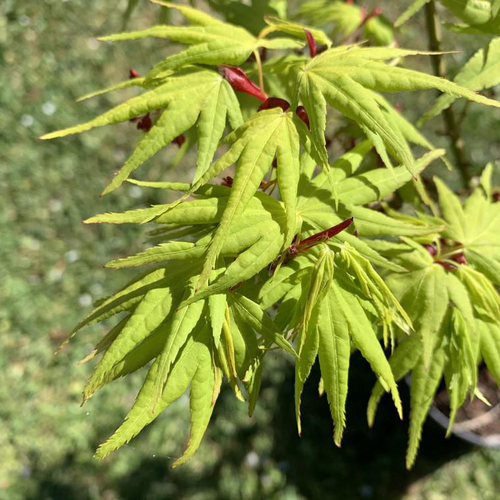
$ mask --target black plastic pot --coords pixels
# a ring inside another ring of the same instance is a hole
[[[487,425],[493,421],[500,418],[500,403],[481,415],[475,418],[454,424],[452,428],[452,433],[456,436],[472,444],[483,447],[500,449],[500,434],[481,435],[475,432],[473,432]],[[429,412],[430,417],[445,429],[447,429],[449,424],[449,418],[433,404]]]

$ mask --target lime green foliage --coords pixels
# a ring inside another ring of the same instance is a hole
[[[301,2],[298,12],[298,17],[307,19],[312,24],[316,26],[323,26],[328,23],[334,23],[333,35],[341,41],[343,41],[356,34],[357,30],[362,30],[364,36],[374,44],[383,46],[392,44],[394,41],[394,31],[390,22],[385,16],[377,15],[373,17],[368,17],[370,12],[365,12],[361,6],[341,1],[315,0]]]
[[[411,397],[410,436],[406,466],[411,467],[415,459],[424,421],[435,393],[443,377],[450,397],[450,433],[457,409],[463,404],[467,396],[473,397],[476,389],[478,364],[482,359],[494,377],[498,377],[498,323],[500,319],[500,298],[494,286],[498,281],[497,269],[500,262],[498,234],[500,207],[492,200],[488,190],[491,180],[492,169],[488,167],[483,175],[482,184],[474,190],[463,206],[459,198],[439,179],[435,179],[445,229],[430,243],[436,252],[434,256],[410,239],[404,238],[404,244],[398,246],[397,262],[412,271],[408,274],[387,276],[387,283],[412,319],[418,336],[408,338],[399,344],[389,361],[397,380],[412,372]],[[382,393],[380,386],[376,386],[369,403],[368,420],[373,423],[375,409]],[[395,255],[396,246],[376,246],[384,256]]]
[[[477,361],[482,357],[495,375],[499,374],[497,325],[500,320],[500,300],[494,287],[500,243],[494,229],[499,221],[498,205],[493,204],[491,166],[464,205],[442,181],[435,178],[442,218],[423,212],[433,203],[419,175],[446,151],[436,148],[379,93],[436,89],[452,97],[500,108],[499,102],[474,93],[495,83],[489,80],[477,85],[458,78],[456,83],[398,66],[409,56],[432,54],[386,46],[392,41],[377,16],[336,29],[351,37],[362,25],[383,47],[370,47],[351,43],[335,46],[323,31],[267,14],[259,33],[220,20],[196,9],[155,0],[160,6],[178,10],[191,26],[158,25],[144,30],[102,37],[107,41],[165,39],[190,46],[158,63],[145,75],[97,93],[137,86],[145,91],[92,120],[42,137],[52,139],[146,116],[154,122],[104,193],[111,192],[126,182],[155,190],[181,192],[177,200],[122,212],[109,212],[86,219],[86,224],[156,224],[148,249],[108,262],[108,269],[153,266],[110,297],[96,303],[93,311],[74,329],[113,318],[115,325],[88,357],[104,352],[84,390],[84,403],[98,390],[118,378],[148,367],[144,383],[125,421],[95,454],[100,459],[127,443],[184,394],[189,392],[191,428],[189,444],[174,466],[185,463],[200,446],[225,378],[238,400],[247,402],[250,416],[258,401],[264,363],[269,352],[278,350],[295,364],[295,409],[299,434],[301,430],[301,399],[304,387],[317,358],[334,425],[333,441],[340,446],[345,428],[350,356],[358,350],[378,379],[369,407],[370,422],[383,391],[390,392],[399,417],[404,414],[396,381],[412,371],[410,430],[407,464],[410,468],[416,457],[422,426],[442,376],[450,394],[452,417],[477,386]],[[196,143],[196,171],[188,183],[128,179],[138,167],[181,136],[190,145]],[[333,109],[358,125],[365,137],[353,148],[333,158],[325,136]],[[423,202],[412,215],[397,212],[382,202],[411,182]],[[271,57],[263,66],[260,49],[301,50],[307,41],[308,54]],[[262,87],[268,73],[280,95],[267,98]],[[244,92],[265,102],[260,107],[243,99]],[[312,2],[302,8],[317,25]],[[388,168],[374,168],[374,151]],[[412,145],[428,150],[415,160]],[[238,67],[243,66],[250,76],[258,75],[260,88]],[[284,11],[278,1],[265,11]],[[234,168],[220,185],[219,176]],[[317,43],[327,48],[316,56]],[[281,89],[278,74],[288,82]],[[394,350],[388,360],[384,348]],[[432,245],[434,256],[422,244]]]
[[[500,38],[495,38],[488,43],[484,48],[475,53],[471,59],[464,65],[455,77],[454,81],[458,84],[471,90],[476,91],[492,88],[500,83]],[[444,95],[439,97],[436,102],[421,118],[418,123],[422,124],[436,116],[449,107],[455,100],[452,96]]]
[[[448,28],[457,33],[500,35],[500,5],[497,0],[439,0],[441,4],[449,10],[453,14],[464,22],[461,24],[447,24]],[[415,14],[427,3],[432,0],[414,0],[403,14],[396,21],[395,26],[400,26],[406,22]]]

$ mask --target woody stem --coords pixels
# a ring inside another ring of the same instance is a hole
[[[263,94],[265,94],[264,83],[263,76],[262,63],[258,49],[257,49],[253,51],[256,60],[258,72],[258,77],[260,89]]]
[[[452,105],[442,112],[446,131],[455,160],[456,165],[460,173],[464,187],[468,188],[471,177],[469,169],[470,165],[464,146],[463,140],[461,136],[460,127],[458,123]],[[439,20],[436,11],[435,1],[432,0],[425,5],[425,10],[429,50],[436,52],[441,52],[440,27]],[[444,60],[441,55],[434,55],[431,59],[434,75],[443,78],[446,76],[446,68]]]

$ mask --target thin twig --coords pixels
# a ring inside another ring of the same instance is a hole
[[[253,51],[256,60],[258,72],[259,85],[262,93],[265,94],[264,84],[263,75],[262,60],[261,62],[260,54],[258,49],[257,49]]]

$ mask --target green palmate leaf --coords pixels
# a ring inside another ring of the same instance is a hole
[[[109,383],[119,378],[134,372],[146,366],[150,361],[159,356],[165,346],[165,342],[172,322],[168,319],[142,341],[126,354],[122,359],[118,361],[108,370],[102,376],[99,380],[96,380],[92,387],[84,395],[84,402],[95,392]]]
[[[492,2],[488,0],[440,0],[442,4],[457,16],[466,22],[473,25],[480,25],[486,23],[492,19]]]
[[[208,302],[210,314],[210,318],[215,348],[219,346],[220,338],[222,330],[223,323],[225,318],[227,302],[227,298],[225,294],[220,294],[216,295],[213,295],[208,298]]]
[[[387,259],[374,249],[367,243],[363,240],[351,234],[344,232],[337,236],[335,239],[346,243],[355,249],[358,254],[366,259],[373,265],[378,266],[393,272],[406,272],[407,269]]]
[[[450,420],[447,431],[447,435],[449,435],[453,426],[457,411],[464,402],[469,390],[474,394],[477,382],[477,374],[476,362],[477,356],[472,345],[472,338],[473,333],[470,327],[458,309],[453,309],[451,314],[449,340],[447,354],[448,358],[448,362],[445,368],[445,379],[450,400]]]
[[[340,255],[346,263],[353,275],[357,277],[361,288],[368,298],[373,299],[376,305],[382,309],[380,315],[384,324],[386,320],[385,316],[389,316],[393,319],[391,313],[395,313],[400,316],[407,327],[412,327],[412,322],[405,310],[401,306],[383,280],[373,268],[369,261],[357,252],[346,242],[341,251]]]
[[[398,111],[381,95],[376,96],[382,111],[385,115],[388,122],[393,129],[398,129],[403,137],[408,143],[417,145],[433,151],[435,150],[433,145],[411,122],[406,119],[402,113]],[[431,208],[434,214],[436,210],[435,205],[427,193],[425,186],[421,179],[419,174],[415,174],[413,181],[413,185],[423,203]],[[445,156],[441,156],[442,161],[450,171],[454,168]],[[381,144],[376,151],[386,148],[380,140]],[[384,153],[387,157],[387,152]]]
[[[273,342],[268,338],[262,339],[260,344],[255,329],[247,322],[242,320],[240,315],[236,314],[233,307],[226,308],[226,321],[228,324],[234,351],[234,358],[237,375],[245,385],[254,375],[255,363],[263,358],[263,346],[271,346]]]
[[[201,317],[205,304],[204,300],[200,300],[184,308],[178,310],[173,314],[169,331],[165,347],[158,359],[159,365],[155,385],[158,399],[161,397],[172,366],[179,353],[185,344],[189,336],[196,326]],[[197,277],[194,277],[188,285],[184,293],[184,298],[188,297],[191,289]]]
[[[458,17],[468,24],[454,25],[446,24],[444,25],[456,33],[500,35],[500,14],[498,0],[440,0],[444,5]]]
[[[459,199],[439,178],[435,177],[434,181],[438,190],[439,201],[443,217],[448,224],[444,233],[446,237],[449,237],[459,242],[465,241],[465,230],[464,226],[465,222],[465,216]]]
[[[310,180],[310,177],[302,175],[300,183],[299,192],[298,209],[300,212],[307,211],[314,211],[314,207],[326,204],[330,206],[330,202],[334,201],[333,197],[330,193],[331,182],[333,182],[338,193],[338,184],[348,177],[352,176],[360,166],[366,156],[373,146],[370,141],[364,141],[358,144],[351,150],[345,153],[334,162],[331,167],[331,173],[322,172]]]
[[[463,208],[457,197],[440,181],[436,179],[442,212],[447,224],[447,228],[443,234],[459,244],[458,251],[462,250],[470,263],[494,284],[500,284],[500,235],[496,229],[500,221],[500,206],[491,202],[485,194],[485,189],[479,186],[467,200]]]
[[[465,321],[471,326],[475,321],[473,309],[471,302],[471,299],[466,288],[458,278],[453,273],[446,273],[446,283],[449,299],[451,302],[460,312]]]
[[[454,82],[464,87],[473,91],[479,91],[491,88],[500,83],[500,38],[495,38],[483,48],[476,52],[470,60],[463,66],[454,79]],[[420,118],[419,122],[420,126],[430,119],[436,116],[449,107],[455,100],[454,96],[442,95],[437,100],[433,106]]]
[[[229,264],[225,273],[217,278],[213,283],[182,303],[181,307],[211,295],[224,292],[237,284],[253,277],[277,257],[283,246],[284,241],[282,228],[279,224],[269,219],[270,213],[263,210],[254,212],[246,211],[246,217],[239,219],[231,228],[221,248],[221,256],[237,257],[234,261]],[[201,239],[195,244],[187,242],[171,242],[152,247],[137,255],[110,262],[106,267],[121,268],[175,260],[192,261],[192,259],[201,259],[208,249],[211,238],[211,234]],[[201,202],[192,202],[177,207],[172,211],[164,215],[160,220],[169,219],[179,216],[179,212],[189,215],[184,205],[197,204]],[[215,218],[209,222],[216,222],[221,216],[214,211]],[[195,210],[191,210],[195,216],[200,214]]]
[[[329,47],[331,45],[331,41],[327,35],[321,30],[304,26],[303,25],[288,21],[271,16],[266,16],[265,21],[268,26],[269,27],[264,29],[260,36],[264,33],[271,33],[275,31],[279,31],[304,39],[306,38],[305,33],[305,29],[307,29],[318,43],[323,44]]]
[[[419,339],[415,334],[404,338],[397,346],[390,358],[389,363],[396,382],[400,380],[413,369],[420,357],[421,351],[419,344]],[[368,424],[371,428],[374,422],[375,414],[378,404],[385,391],[381,383],[378,381],[373,388],[368,405],[367,414]]]
[[[305,17],[312,25],[324,25],[329,22],[335,23],[335,32],[345,37],[353,33],[360,26],[361,20],[361,9],[357,6],[348,4],[344,2],[338,1],[331,2],[326,0],[309,0],[311,1],[301,2],[298,13],[301,17]]]
[[[307,19],[315,26],[323,26],[329,23],[334,23],[334,33],[344,39],[354,34],[359,30],[363,30],[364,37],[378,45],[388,45],[392,43],[394,39],[394,35],[391,23],[383,16],[378,15],[370,18],[369,13],[364,11],[363,8],[353,4],[349,4],[342,1],[313,0],[311,1],[301,2],[298,13]]]
[[[172,291],[168,288],[155,288],[146,293],[131,315],[125,326],[120,332],[116,338],[108,348],[84,390],[84,401],[90,398],[116,363],[120,361],[139,344],[166,319],[172,309],[173,301]]]
[[[245,27],[252,33],[256,35],[266,26],[264,19],[264,15],[277,15],[286,19],[287,4],[286,0],[251,0],[247,5],[237,0],[209,0],[208,3],[211,8],[223,15],[226,20]]]
[[[296,417],[299,435],[301,432],[300,409],[300,402],[303,386],[310,372],[315,360],[318,349],[318,334],[317,330],[319,309],[330,286],[333,279],[334,268],[333,265],[333,253],[327,247],[323,247],[319,257],[311,273],[306,301],[298,339],[298,352],[299,362],[296,363],[295,378],[295,399]]]
[[[498,322],[500,319],[500,296],[490,281],[481,273],[474,270],[468,266],[460,266],[457,272],[457,276],[467,289],[470,295],[474,309],[479,316],[489,321]]]
[[[178,9],[194,26],[157,26],[140,31],[110,35],[99,39],[106,41],[113,41],[136,40],[150,37],[163,38],[192,46],[184,51],[170,56],[155,66],[147,75],[147,80],[152,80],[166,71],[194,64],[207,64],[212,65],[229,64],[239,66],[247,60],[251,53],[262,47],[273,49],[299,48],[301,44],[289,39],[273,39],[257,38],[243,28],[219,21],[197,10],[183,6],[179,7],[167,2],[154,2],[164,6]]]
[[[299,255],[286,265],[282,266],[274,272],[272,279],[267,280],[259,291],[259,296],[260,303],[263,309],[267,309],[279,301],[293,288],[310,275],[313,262],[308,254]]]
[[[372,210],[356,206],[376,201],[383,198],[409,181],[412,177],[405,167],[398,167],[392,171],[378,169],[356,176],[346,177],[358,168],[364,155],[372,147],[366,142],[359,145],[351,152],[345,154],[333,165],[332,174],[338,193],[338,199],[345,203],[354,203],[345,206],[346,211],[341,214],[346,217],[354,215],[356,227],[362,236],[397,235],[417,235],[430,234],[441,230],[443,226],[432,226],[417,219],[410,221],[399,221]],[[311,181],[302,180],[298,208],[300,216],[315,227],[324,229],[340,222],[340,217],[334,214],[332,208],[335,202],[326,173],[321,173]],[[421,172],[431,161],[443,155],[443,150],[432,150],[416,162],[416,171]],[[361,251],[362,244],[350,237],[349,242],[355,246],[368,258],[374,257]],[[337,237],[344,240],[350,236],[346,233],[342,233]]]
[[[309,324],[313,317],[314,311],[317,305],[321,303],[333,279],[334,271],[333,261],[334,257],[333,252],[327,247],[322,245],[318,259],[311,272],[309,283],[309,289],[307,295],[302,322],[301,331],[299,342],[299,356],[308,331],[309,331]]]
[[[299,435],[302,435],[301,415],[301,411],[300,407],[303,388],[304,384],[308,377],[315,362],[319,347],[319,337],[318,333],[319,323],[315,317],[314,320],[314,326],[309,325],[306,335],[299,354],[299,358],[295,364],[295,383],[294,387],[295,395],[295,403],[297,427]],[[315,315],[319,314],[320,307],[318,306]]]
[[[364,205],[384,198],[411,180],[412,177],[405,167],[397,167],[392,172],[382,169],[376,169],[360,175],[348,178],[343,181],[339,184],[339,201],[352,205]],[[415,173],[419,173],[425,169],[428,165],[445,154],[445,150],[441,149],[436,149],[426,154],[415,163]]]
[[[443,267],[437,264],[433,264],[420,270],[411,273],[405,278],[395,274],[388,278],[387,283],[403,307],[408,313],[414,325],[415,330],[422,342],[422,363],[429,369],[432,359],[432,353],[435,347],[439,330],[448,306],[448,292],[446,278],[446,273]]]
[[[203,92],[212,87],[221,79],[217,72],[191,68],[180,73],[173,77],[168,77],[165,82],[152,90],[137,97],[131,99],[94,119],[82,124],[48,134],[42,137],[44,139],[50,139],[58,137],[63,137],[72,134],[83,132],[93,128],[126,121],[148,112],[165,107],[173,101],[183,97],[186,99],[188,93],[186,87],[192,86],[195,95],[199,92]]]
[[[90,354],[77,363],[79,365],[87,362],[94,358],[98,354],[107,349],[120,333],[128,321],[131,315],[127,315],[112,328],[97,344]]]
[[[398,18],[395,23],[395,27],[400,27],[405,23],[423,7],[431,0],[414,0],[410,5]]]
[[[484,169],[481,175],[480,180],[480,184],[483,189],[487,199],[490,200],[492,196],[492,178],[494,166],[494,163],[489,163]]]
[[[319,359],[324,388],[328,399],[334,425],[334,441],[336,445],[340,446],[345,425],[345,408],[348,386],[348,375],[350,355],[350,326],[345,315],[339,313],[338,308],[340,304],[338,288],[334,284],[330,289],[322,302],[319,311],[322,320],[318,322],[319,342]]]
[[[395,40],[394,28],[392,22],[388,18],[383,15],[379,15],[370,18],[364,25],[364,34],[374,45],[387,46],[393,44]]]
[[[437,390],[443,374],[445,361],[445,351],[438,346],[432,353],[432,357],[427,366],[422,358],[417,363],[412,372],[410,396],[411,404],[410,419],[409,440],[406,461],[407,469],[411,468],[415,460],[422,432],[422,427]]]
[[[378,252],[392,262],[408,270],[417,271],[433,263],[433,259],[424,247],[411,246],[407,244],[390,242],[381,240],[369,240],[367,244],[375,251]],[[407,274],[400,277],[408,286],[412,286],[414,275]],[[399,290],[398,295],[400,298],[403,290],[397,286],[395,281],[391,286],[396,286],[393,290]]]
[[[390,126],[382,112],[373,91],[384,92],[406,91],[436,89],[456,97],[464,97],[476,102],[500,107],[500,103],[478,95],[454,83],[419,72],[387,65],[380,61],[394,57],[416,54],[415,52],[398,49],[365,48],[353,47],[342,50],[330,49],[303,66],[301,78],[310,78],[324,95],[327,102],[371,133],[381,138],[390,153],[413,172],[413,157],[401,134]]]
[[[141,274],[125,286],[122,290],[98,303],[92,312],[83,319],[73,330],[72,335],[85,326],[107,319],[123,311],[128,311],[134,308],[150,290],[166,287],[172,282],[189,273],[189,266],[181,265],[167,265],[157,269],[147,271]]]
[[[372,369],[378,376],[380,381],[390,391],[399,415],[402,416],[402,409],[400,400],[393,374],[379,342],[373,329],[371,322],[366,313],[361,303],[360,299],[349,287],[346,282],[341,285],[334,282],[333,287],[335,294],[337,305],[337,314],[341,314],[348,326],[350,336],[363,356],[370,364]]]
[[[213,63],[214,58],[207,56],[207,47],[219,48],[219,54],[215,57],[220,60],[214,64],[222,64],[222,63],[239,65],[245,61],[253,50],[257,47],[257,39],[244,29],[230,24],[221,22],[211,18],[215,22],[207,24],[194,26],[170,26],[160,25],[140,31],[121,33],[100,37],[101,41],[122,41],[137,40],[151,37],[168,39],[175,42],[192,45],[193,47],[172,56],[156,66],[154,71],[148,75],[148,79],[166,70],[178,68],[187,64],[208,63]],[[205,20],[210,17],[205,14]]]
[[[302,102],[307,112],[311,127],[311,134],[313,145],[317,155],[320,160],[320,164],[324,169],[328,170],[329,166],[328,159],[328,155],[325,144],[325,136],[327,109],[326,101],[321,92],[313,80],[305,73],[299,75],[298,88],[298,92]]]
[[[154,89],[138,97],[133,98],[89,122],[57,132],[45,135],[41,138],[48,139],[78,133],[97,127],[129,120],[142,114],[166,108],[161,114],[157,122],[138,144],[135,150],[103,194],[107,194],[121,185],[135,169],[173,140],[198,122],[198,130],[199,146],[196,177],[199,178],[209,166],[224,130],[227,115],[232,127],[238,127],[242,121],[234,91],[218,72],[203,69],[191,68],[169,78]]]
[[[350,77],[347,71],[335,74],[330,73],[331,65],[322,67],[317,65],[313,68],[307,68],[302,77],[311,79],[324,96],[327,102],[349,118],[354,120],[369,131],[382,138],[396,158],[411,167],[413,163],[413,159],[409,150],[403,139],[389,126],[376,101],[369,91]],[[299,97],[305,102],[310,98],[302,92]],[[319,60],[323,56],[319,56],[315,59]]]
[[[243,295],[233,294],[230,303],[237,315],[244,321],[251,325],[255,330],[259,332],[269,341],[274,343],[280,347],[286,352],[295,358],[299,357],[291,345],[283,336],[279,331],[272,319],[263,311],[259,305]]]
[[[471,26],[466,24],[456,24],[444,23],[444,26],[451,31],[455,33],[462,34],[485,35],[500,35],[500,29],[498,21],[498,15],[497,18],[490,22],[479,25],[475,25]]]
[[[346,208],[351,215],[355,217],[355,223],[360,235],[364,237],[384,236],[419,236],[433,234],[442,229],[442,226],[433,226],[421,224],[410,224],[404,221],[394,219],[374,210],[369,209],[357,206],[346,206]]]
[[[273,109],[259,113],[242,127],[238,134],[234,134],[234,141],[231,147],[209,170],[200,180],[198,184],[202,185],[233,163],[238,161],[230,195],[224,212],[207,254],[205,264],[197,287],[201,288],[206,284],[210,272],[221,250],[230,227],[234,220],[241,215],[252,198],[270,167],[276,154],[278,167],[278,181],[285,206],[287,218],[285,244],[290,244],[296,229],[296,204],[299,167],[299,141],[291,113],[286,113],[279,109]],[[199,187],[195,183],[193,192]]]
[[[480,336],[480,344],[481,354],[486,364],[488,369],[499,385],[500,383],[500,328],[498,324],[478,319],[476,319],[475,324],[477,331]]]
[[[215,293],[220,293],[251,278],[257,274],[277,257],[283,245],[284,239],[279,225],[270,221],[269,223],[260,225],[258,232],[252,233],[240,231],[234,236],[240,236],[244,243],[250,243],[248,249],[246,249],[227,267],[227,271],[223,276],[207,287],[199,291],[180,306],[184,306],[202,298],[209,296]],[[231,239],[227,238],[227,245],[231,244]],[[224,253],[224,244],[221,251]]]
[[[154,420],[159,414],[184,393],[191,383],[191,438],[186,452],[174,465],[179,465],[189,458],[196,450],[199,445],[211,415],[214,403],[212,399],[213,389],[215,382],[210,351],[209,329],[201,326],[188,340],[172,369],[171,374],[164,389],[161,399],[152,412],[151,408],[156,398],[155,383],[159,366],[158,360],[152,365],[142,388],[132,408],[121,427],[116,431],[110,439],[100,446],[96,453],[96,458],[101,459],[135,437],[143,428]]]
[[[111,92],[131,87],[138,87],[145,88],[145,78],[136,77],[138,78],[132,78],[128,80],[119,83],[96,91],[91,92],[80,97],[75,102],[81,102],[88,99]]]
[[[177,10],[192,24],[198,26],[212,26],[223,25],[226,24],[216,18],[209,15],[197,9],[184,5],[175,4],[167,1],[161,0],[150,0],[150,2],[156,4],[160,5],[164,7],[171,8]]]
[[[241,259],[234,262],[234,270],[247,258],[246,265],[250,267],[240,269],[242,279],[252,269],[262,269],[276,257],[283,244],[283,230],[279,223],[286,225],[286,215],[280,203],[260,192],[256,197],[251,199],[245,211],[245,217],[241,218],[232,226],[222,250],[225,255],[236,256],[241,253]],[[223,195],[219,198],[207,198],[179,204],[156,219],[156,223],[178,224],[207,225],[218,224],[228,204],[230,189],[216,186],[216,190],[206,190]],[[153,247],[137,255],[109,263],[108,267],[126,267],[155,262],[161,262],[171,259],[183,260],[200,257],[205,251],[210,240],[210,236],[201,239],[195,244],[187,242],[172,242]],[[105,214],[93,218],[87,222],[110,222],[114,223],[141,222],[150,218],[151,211],[156,216],[158,208],[154,208],[120,214]],[[261,260],[258,253],[260,247],[262,251]],[[249,260],[253,251],[254,261]],[[261,240],[267,240],[267,247]],[[165,208],[161,206],[161,211],[165,213]],[[243,252],[250,248],[249,254]]]
[[[256,335],[251,327],[233,314],[233,310],[227,306],[225,315],[221,345],[225,347],[227,362],[228,366],[227,371],[231,371],[226,376],[237,398],[244,401],[245,399],[239,387],[239,379],[247,390],[249,397],[249,413],[253,411],[256,401],[256,393],[258,394],[260,381],[258,380],[259,376],[256,372],[260,372],[257,366],[261,361],[264,346],[259,346]]]

